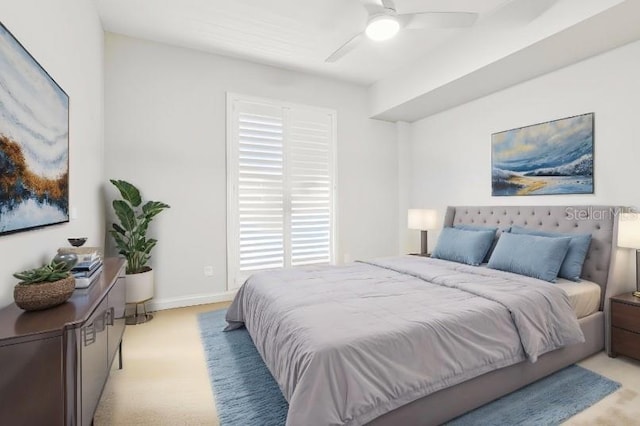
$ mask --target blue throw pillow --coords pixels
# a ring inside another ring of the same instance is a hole
[[[558,272],[568,250],[571,238],[555,238],[522,234],[502,233],[488,263],[489,268],[511,272],[536,278],[551,282],[555,282]]]
[[[579,281],[583,266],[590,244],[592,238],[591,234],[569,234],[548,232],[513,226],[510,233],[533,235],[557,238],[571,238],[568,251],[559,271],[558,276],[575,281]]]
[[[494,238],[491,246],[484,258],[482,263],[487,263],[495,247],[497,240],[495,237],[495,233],[498,231],[498,227],[481,226],[464,224],[458,224],[453,226],[454,228],[472,231],[483,231],[481,232],[492,231],[494,234]]]
[[[436,247],[432,254],[432,258],[436,258],[479,266],[491,246],[495,232],[493,231],[471,231],[447,227],[443,228],[438,240]]]
[[[458,224],[453,226],[455,227],[453,228],[472,231],[483,231],[488,232],[488,231],[497,232],[498,228],[498,227],[477,226],[477,225]]]

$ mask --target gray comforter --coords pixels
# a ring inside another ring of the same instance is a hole
[[[546,282],[509,273],[415,256],[403,256],[344,266],[285,270],[254,274],[240,289],[227,314],[228,329],[246,326],[258,350],[289,403],[287,425],[361,425],[389,411],[434,392],[493,370],[525,360],[535,362],[538,356],[562,346],[583,342],[584,338],[566,295],[562,290]]]

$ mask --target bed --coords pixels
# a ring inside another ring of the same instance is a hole
[[[441,260],[408,256],[357,263],[351,265],[272,272],[254,275],[241,288],[227,314],[230,329],[244,325],[289,403],[288,425],[343,424],[347,425],[440,424],[597,352],[605,346],[605,297],[616,293],[609,286],[616,231],[615,208],[604,206],[507,207],[448,207],[444,226],[465,225],[496,226],[501,231],[512,226],[566,233],[591,233],[592,239],[580,277],[592,283],[589,290],[568,294],[567,289],[578,288],[576,283],[547,284],[536,279],[486,268],[463,265]]]

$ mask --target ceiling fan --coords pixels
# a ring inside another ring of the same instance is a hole
[[[439,29],[454,28],[463,28],[473,26],[478,18],[478,13],[470,12],[438,12],[416,9],[409,13],[397,13],[393,0],[360,0],[369,13],[369,17],[366,26],[361,31],[346,42],[330,55],[324,62],[330,63],[335,62],[355,48],[362,40],[365,35],[372,40],[380,41],[389,39],[396,35],[400,29],[412,29],[435,28]],[[503,4],[483,19],[483,24],[501,28],[525,25],[541,15],[555,4],[559,0],[506,0]]]
[[[417,11],[412,13],[398,14],[393,0],[379,0],[372,4],[367,4],[369,12],[369,18],[365,28],[342,45],[327,58],[325,62],[335,62],[355,48],[362,40],[365,35],[372,40],[381,41],[389,39],[396,35],[400,29],[443,28],[461,28],[473,26],[479,14],[471,12],[447,12]]]

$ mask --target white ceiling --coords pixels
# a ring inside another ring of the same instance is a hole
[[[426,10],[437,12],[465,11],[479,13],[479,18],[473,27],[465,29],[434,29],[412,30],[405,28],[392,40],[377,43],[366,39],[352,51],[334,63],[326,63],[325,59],[345,42],[363,30],[371,11],[379,10],[381,0],[96,0],[105,31],[244,59],[290,69],[325,75],[369,86],[370,116],[391,121],[413,121],[552,71],[640,38],[640,0],[394,0],[398,14]]]
[[[408,66],[414,61],[467,29],[440,29],[404,30],[394,39],[384,42],[374,42],[365,38],[360,46],[335,63],[324,63],[325,59],[345,42],[364,28],[368,18],[367,8],[379,0],[100,0],[96,0],[105,30],[140,38],[232,56],[292,69],[324,74],[365,85],[369,85],[396,70]],[[508,0],[395,0],[398,14],[417,10],[477,12],[484,18]]]

